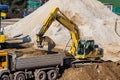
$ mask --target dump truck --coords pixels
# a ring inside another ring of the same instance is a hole
[[[0,53],[0,80],[24,80],[32,78],[35,78],[35,80],[47,80],[45,79],[51,80],[55,80],[57,78],[59,71],[60,66],[63,66],[63,55],[59,53],[51,54],[36,56],[24,58],[17,57],[16,54],[6,52],[2,51]]]

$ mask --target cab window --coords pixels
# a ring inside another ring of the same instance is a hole
[[[6,62],[6,56],[0,56],[0,62]]]

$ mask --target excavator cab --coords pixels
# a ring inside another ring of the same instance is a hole
[[[8,53],[6,52],[0,52],[0,70],[8,67]]]
[[[94,40],[87,40],[86,43],[85,51],[86,55],[89,54],[89,53],[94,51]]]
[[[80,58],[84,59],[88,58],[87,59],[91,58],[89,59],[97,59],[101,57],[103,57],[103,49],[101,48],[99,48],[99,46],[94,44],[94,40],[79,40],[77,52],[79,56],[80,54]]]
[[[78,54],[81,55],[86,54],[86,55],[90,53],[92,51],[93,53],[94,49],[94,40],[79,40],[78,45]]]

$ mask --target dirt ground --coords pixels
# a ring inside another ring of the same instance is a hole
[[[119,61],[120,59],[120,54],[119,56],[120,52],[120,43],[113,43],[109,44],[100,45],[104,50],[104,55],[103,59],[106,60]]]
[[[65,70],[62,76],[59,80],[120,80],[120,61],[116,62],[107,62],[103,63],[96,65],[98,64],[86,66],[78,68],[70,68]]]
[[[22,41],[18,40],[9,40],[11,41],[8,40],[6,44],[7,47],[4,49],[2,50],[9,52],[9,53],[13,53],[17,54],[17,57],[23,58],[35,56],[49,54],[56,53],[61,51],[61,49],[56,49],[56,48],[51,51],[48,52],[47,49],[41,49],[43,48],[39,49],[35,49],[34,46],[34,44],[32,43],[23,43]]]
[[[65,69],[61,75],[61,77],[57,80],[120,80],[120,61],[116,61],[118,62],[106,62],[98,64],[89,65],[78,68],[71,68]],[[29,43],[10,43],[8,44],[9,46],[10,47],[3,50],[13,53],[16,53],[18,57],[24,58],[27,57],[42,55],[47,54],[48,52],[44,50],[35,49],[33,48],[33,44]],[[53,49],[53,52],[57,52],[62,50],[57,49]]]

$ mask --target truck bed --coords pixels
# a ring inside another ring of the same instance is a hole
[[[56,65],[61,65],[62,67],[63,63],[63,55],[59,53],[55,54],[51,54],[38,56],[26,58],[17,58],[16,61],[15,66],[15,70],[20,70],[29,69],[33,69],[36,68],[34,69],[38,68],[42,68],[45,67],[43,68],[58,66]]]

